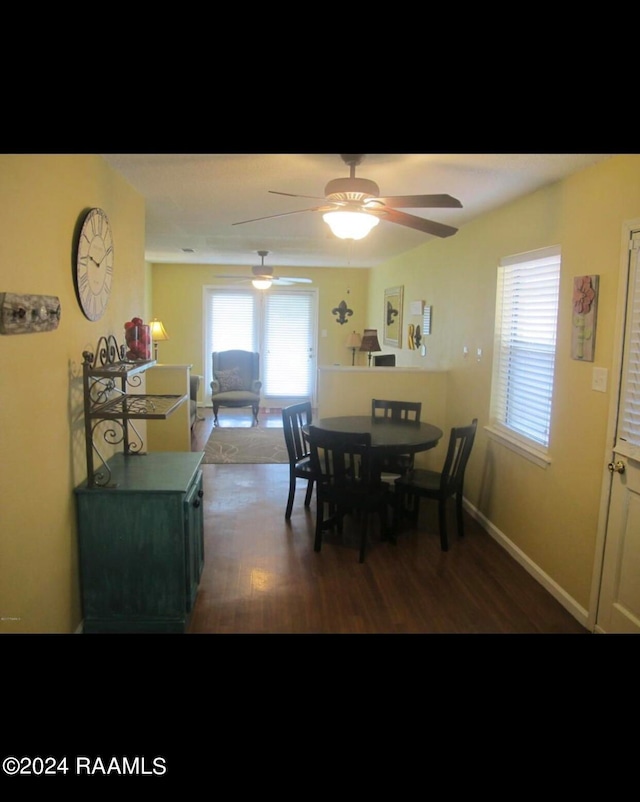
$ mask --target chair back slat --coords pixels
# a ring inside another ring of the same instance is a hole
[[[449,495],[462,490],[466,467],[473,445],[477,428],[477,419],[474,418],[470,425],[462,427],[453,427],[451,431],[447,453],[441,474],[441,490]]]
[[[302,402],[288,406],[282,409],[283,431],[290,461],[296,462],[310,455],[310,449],[303,435],[303,427],[311,424],[312,420],[312,407],[310,402]]]
[[[309,430],[309,440],[312,467],[317,477],[317,480],[324,490],[339,492],[343,488],[353,485],[356,479],[365,486],[371,474],[369,454],[371,443],[371,433],[347,433],[326,431],[310,425]]]
[[[419,422],[421,413],[421,402],[414,402],[395,400],[372,399],[371,413],[373,417],[381,417],[393,420],[411,420]]]

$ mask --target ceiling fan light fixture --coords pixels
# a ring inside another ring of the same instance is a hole
[[[268,289],[272,286],[272,281],[268,279],[255,279],[251,281],[254,288],[262,290]]]
[[[359,240],[367,236],[372,229],[379,223],[379,219],[373,215],[361,212],[351,211],[332,211],[324,214],[323,219],[329,226],[335,236],[342,239],[350,239]]]

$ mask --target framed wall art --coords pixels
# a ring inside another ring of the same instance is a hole
[[[599,275],[586,275],[573,278],[573,294],[572,301],[573,305],[571,355],[573,359],[590,362],[594,361]]]
[[[383,338],[384,344],[398,348],[402,347],[403,286],[389,288],[384,291],[384,319]]]

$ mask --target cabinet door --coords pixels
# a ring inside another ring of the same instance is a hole
[[[87,631],[98,626],[125,631],[136,628],[140,631],[156,622],[174,622],[181,627],[185,617],[184,559],[182,505],[184,494],[150,493],[120,493],[116,490],[96,490],[80,495],[80,547],[84,612]]]
[[[202,505],[203,493],[203,484],[202,471],[198,471],[196,478],[185,498],[184,505],[185,531],[186,596],[187,612],[190,612],[195,601],[204,560],[203,523],[203,509]]]

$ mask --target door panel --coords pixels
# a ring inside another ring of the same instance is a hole
[[[598,617],[598,628],[604,632],[613,633],[640,633],[640,464],[630,459],[620,459],[619,455],[613,458],[618,459],[625,465],[625,473],[614,476],[603,568],[603,577]]]
[[[631,236],[621,380],[616,427],[615,443],[609,465],[611,481],[600,589],[596,625],[598,631],[605,633],[640,633],[640,256],[640,232],[633,232]]]

